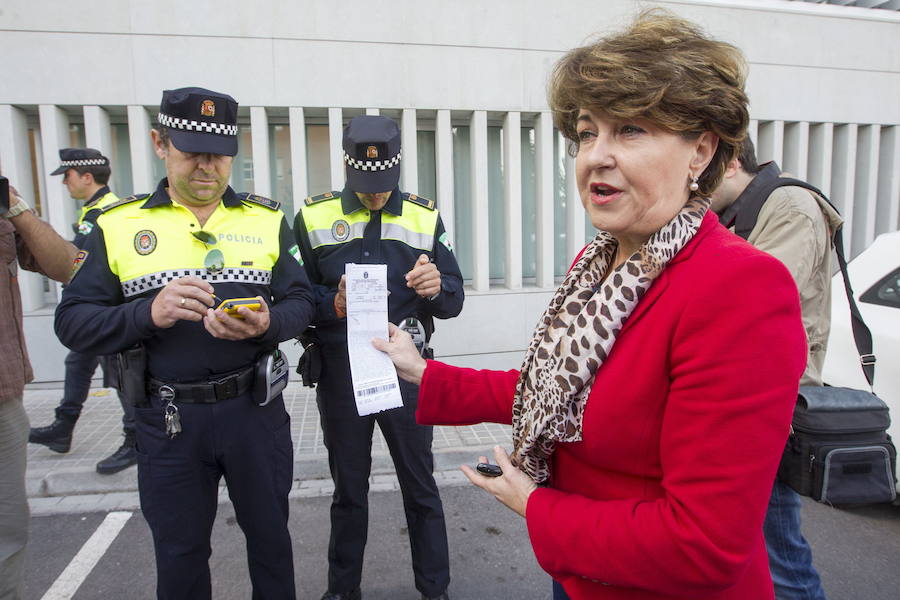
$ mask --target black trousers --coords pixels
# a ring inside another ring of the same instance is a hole
[[[347,356],[325,354],[323,358],[323,373],[317,388],[317,400],[325,444],[328,450],[330,468],[335,487],[331,509],[331,532],[328,555],[329,562],[328,589],[333,592],[347,592],[360,586],[364,552],[367,540],[369,479],[371,468],[371,449],[374,426],[377,421],[389,448],[401,488],[410,541],[416,589],[428,597],[439,596],[449,585],[449,555],[443,507],[433,475],[432,427],[419,425],[415,421],[418,387],[400,381],[404,407],[360,417],[356,408]]]
[[[293,450],[290,432],[290,419],[280,398],[263,407],[253,404],[248,394],[214,404],[175,403],[179,410],[183,430],[172,440],[165,432],[164,411],[158,398],[152,396],[150,408],[136,408],[136,422],[139,488],[142,511],[152,532],[157,564],[157,597],[161,600],[200,600],[212,598],[208,560],[211,554],[210,536],[216,513],[219,480],[224,476],[239,525],[246,538],[247,558],[254,599],[295,599],[295,588],[291,540],[288,529],[288,493],[292,484]]]
[[[55,411],[56,417],[69,420],[77,420],[79,417],[89,392],[93,375],[101,361],[100,357],[71,350],[67,355],[65,361],[65,377],[63,398]],[[131,403],[126,401],[122,394],[117,392],[123,411],[123,430],[127,433],[134,432],[134,409]],[[107,379],[106,367],[104,364],[104,386]]]

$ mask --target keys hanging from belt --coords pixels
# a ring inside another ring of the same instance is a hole
[[[170,386],[164,385],[159,388],[158,392],[160,399],[166,403],[164,407],[164,414],[165,430],[170,439],[174,439],[176,435],[182,431],[180,415],[178,408],[173,402],[175,395],[174,391]]]
[[[165,407],[165,424],[166,432],[170,439],[174,439],[176,435],[182,431],[180,415],[178,408],[170,401]]]

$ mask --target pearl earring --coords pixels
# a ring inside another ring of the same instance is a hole
[[[689,186],[689,188],[692,192],[696,192],[699,188],[698,177],[692,177],[692,180]]]

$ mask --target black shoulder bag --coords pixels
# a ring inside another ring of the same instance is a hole
[[[896,497],[896,450],[886,430],[891,423],[887,405],[875,395],[873,390],[875,358],[871,333],[863,319],[854,298],[847,270],[841,227],[832,240],[836,252],[850,309],[852,332],[863,372],[870,387],[870,391],[828,386],[801,386],[793,417],[791,430],[778,471],[778,477],[799,493],[826,504],[869,504],[895,501]],[[764,203],[775,189],[782,186],[794,186],[808,189],[833,205],[821,191],[806,182],[791,178],[775,178],[737,214],[734,232],[745,239],[749,237]]]

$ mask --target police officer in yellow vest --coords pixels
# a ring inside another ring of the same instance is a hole
[[[145,376],[136,413],[138,479],[142,510],[153,535],[156,557],[158,598],[196,600],[212,597],[208,561],[220,479],[224,476],[239,524],[245,534],[253,598],[295,598],[291,541],[287,525],[293,461],[289,419],[279,391],[287,377],[276,344],[300,334],[312,319],[312,295],[287,222],[277,202],[249,194],[237,194],[227,185],[237,148],[237,103],[230,96],[197,87],[164,91],[158,119],[160,127],[151,133],[156,153],[165,163],[167,174],[153,193],[133,196],[105,209],[76,261],[77,271],[64,291],[56,316],[56,330],[62,342],[75,350],[100,354],[122,351],[129,391],[136,371]],[[249,297],[248,304],[229,300]]]
[[[295,218],[294,231],[316,298],[315,330],[322,353],[322,368],[318,383],[317,402],[335,488],[331,510],[328,589],[321,600],[358,600],[367,531],[367,498],[373,428],[377,421],[390,450],[401,487],[410,538],[415,584],[423,598],[446,598],[449,581],[448,546],[441,500],[433,477],[432,428],[415,422],[418,388],[400,381],[404,407],[360,417],[355,405],[347,351],[345,263],[387,264],[389,319],[397,324],[414,317],[429,336],[433,318],[452,318],[461,312],[464,297],[462,277],[434,202],[399,190],[400,132],[395,122],[382,116],[358,116],[344,129],[343,146],[347,180],[344,190],[308,198]]]
[[[86,235],[90,232],[103,208],[120,199],[110,191],[108,184],[111,173],[110,162],[100,151],[92,148],[66,148],[59,150],[60,164],[50,175],[63,175],[63,182],[72,198],[82,202],[78,221],[72,226],[76,237],[73,242],[77,247],[82,248]]]
[[[111,174],[110,161],[98,150],[91,148],[67,148],[59,150],[60,164],[50,175],[63,175],[63,182],[72,198],[82,202],[79,219],[73,226],[75,236],[73,242],[79,249],[83,247],[88,233],[92,230],[103,209],[120,200],[107,186]],[[67,453],[71,446],[73,431],[89,392],[92,378],[97,367],[102,361],[104,374],[104,384],[113,387],[117,387],[115,372],[117,365],[111,357],[99,357],[93,354],[70,351],[65,358],[65,378],[63,398],[55,411],[55,420],[49,425],[30,429],[29,442],[45,445],[54,452]],[[124,441],[114,453],[96,464],[97,473],[112,474],[136,463],[133,406],[119,393],[119,400],[123,410],[123,425]]]

